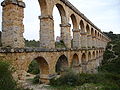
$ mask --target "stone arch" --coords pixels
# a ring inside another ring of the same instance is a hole
[[[80,22],[80,28],[82,32],[85,32],[84,27],[84,23],[82,19]]]
[[[79,60],[78,54],[77,56],[76,52],[73,56],[72,60],[71,65],[72,70],[76,72],[77,73],[81,72],[80,71]]]
[[[71,64],[71,68],[72,66],[73,68],[79,65],[79,58],[77,54],[75,53],[73,56]]]
[[[57,8],[61,17],[61,24],[66,24],[67,20],[66,16],[66,12],[64,8],[61,4],[58,3],[54,5],[57,7]],[[54,8],[54,7],[53,6],[53,8]]]
[[[73,26],[73,29],[77,29],[77,20],[75,15],[73,14],[71,14],[70,18],[71,18]]]
[[[82,71],[84,73],[86,73],[87,68],[86,65],[87,61],[86,63],[87,59],[86,54],[84,52],[81,57],[81,61]]]
[[[96,51],[96,56],[98,59],[99,55],[99,51]]]
[[[92,59],[95,59],[95,51],[93,51],[92,55]]]
[[[94,36],[94,31],[92,27],[91,30],[91,35]]]
[[[99,58],[101,55],[101,51],[99,49]]]
[[[41,11],[41,15],[47,15],[48,13],[48,8],[47,1],[45,0],[38,0],[40,7]]]
[[[95,35],[97,38],[97,31],[95,29]]]
[[[92,56],[90,51],[88,54],[88,60],[91,60],[91,56]]]
[[[98,31],[98,38],[100,38],[100,33]]]
[[[66,56],[65,55],[61,55],[57,61],[55,67],[56,74],[57,73],[59,74],[65,71],[68,67],[68,60]]]
[[[88,24],[87,23],[86,30],[88,35],[90,35],[90,28]]]
[[[44,57],[38,57],[33,59],[36,60],[38,62],[40,69],[40,75],[48,75],[49,73],[49,65],[47,61],[46,61]]]
[[[86,55],[84,52],[81,57],[81,62],[83,65],[86,61],[87,60]]]

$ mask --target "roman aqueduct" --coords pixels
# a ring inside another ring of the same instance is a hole
[[[105,50],[105,48],[107,44],[110,40],[107,36],[103,34],[101,30],[97,27],[86,17],[68,1],[66,0],[38,0],[40,6],[41,12],[41,16],[39,16],[40,22],[40,47],[38,48],[26,48],[25,46],[23,34],[24,32],[24,27],[23,23],[24,13],[25,3],[21,0],[4,0],[1,4],[3,8],[2,15],[2,34],[1,38],[2,42],[2,46],[0,49],[0,58],[3,60],[7,60],[11,62],[16,70],[17,74],[17,75],[22,77],[23,72],[21,71],[27,71],[28,67],[32,60],[37,60],[40,66],[40,77],[43,82],[50,79],[57,74],[57,70],[61,70],[61,72],[64,72],[64,67],[69,67],[73,69],[74,71],[79,72],[89,73],[90,72],[96,72],[96,69],[100,64],[103,58],[103,54]],[[54,28],[53,9],[55,5],[58,9],[61,17],[61,25],[60,23],[61,31],[61,37],[65,44],[66,48],[63,48],[59,49],[55,48],[54,32]],[[73,26],[73,45],[71,45],[70,27],[69,20],[71,18]]]

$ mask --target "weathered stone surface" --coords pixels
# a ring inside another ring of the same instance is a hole
[[[40,76],[40,77],[44,83],[45,82],[52,78],[56,76],[58,72],[55,69],[60,68],[62,74],[64,72],[66,68],[71,67],[75,72],[80,73],[78,72],[91,73],[95,73],[97,68],[100,64],[103,58],[103,54],[106,46],[110,39],[102,33],[100,29],[98,28],[77,9],[68,1],[66,0],[38,0],[40,4],[41,10],[41,16],[39,16],[40,22],[40,47],[38,48],[34,48],[24,47],[24,37],[23,39],[24,27],[23,23],[24,13],[25,3],[20,0],[5,0],[0,4],[3,6],[2,19],[2,48],[0,48],[0,60],[6,60],[11,62],[13,66],[16,70],[15,76],[20,80],[24,80],[24,78],[28,69],[28,67],[32,60],[36,60],[38,62],[40,71],[41,71]],[[53,8],[55,5],[58,9],[60,14],[61,20],[61,25],[60,23],[61,31],[61,38],[65,44],[66,48],[57,49],[55,48],[54,31],[54,25]],[[73,48],[71,48],[71,37],[70,30],[71,26],[69,23],[69,19],[71,18],[73,25]],[[57,66],[59,62],[61,67],[57,67]]]
[[[3,14],[2,18],[3,16],[2,29],[2,38],[1,36],[2,40],[2,46],[4,47],[8,47],[17,48],[15,47],[23,48],[24,46],[24,41],[23,34],[24,30],[23,21],[24,16],[23,12],[24,14],[23,10],[24,12],[23,7],[25,6],[23,2],[19,2],[16,0],[6,0],[2,3],[3,9],[3,11],[2,16]]]

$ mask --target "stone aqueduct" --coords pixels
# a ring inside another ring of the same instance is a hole
[[[11,61],[16,70],[18,77],[23,76],[23,70],[27,71],[28,67],[32,60],[37,60],[40,66],[40,77],[43,82],[49,79],[54,76],[58,71],[56,70],[61,70],[61,72],[63,72],[65,67],[71,67],[74,71],[87,73],[88,72],[95,72],[97,67],[99,66],[101,61],[103,58],[103,54],[106,46],[110,39],[102,33],[100,29],[98,28],[77,9],[68,1],[66,0],[38,0],[40,6],[41,12],[41,16],[39,16],[40,22],[40,47],[38,48],[27,48],[23,46],[25,46],[23,34],[24,32],[24,27],[23,23],[24,13],[25,3],[21,0],[4,0],[1,4],[3,8],[2,17],[2,48],[0,48],[0,57],[2,60],[6,60]],[[54,33],[54,28],[53,9],[55,5],[58,9],[61,17],[61,25],[60,23],[61,31],[61,37],[64,42],[66,46],[66,48],[60,49],[55,48]],[[73,45],[71,45],[70,27],[69,20],[71,18],[73,25]],[[10,47],[12,48],[7,48]]]

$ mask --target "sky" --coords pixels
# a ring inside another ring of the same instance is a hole
[[[100,31],[105,31],[107,32],[112,31],[117,34],[118,32],[120,35],[120,0],[68,0],[81,12],[91,21],[99,28],[102,30]],[[24,24],[25,28],[24,33],[24,38],[28,39],[29,40],[39,40],[40,21],[38,18],[39,15],[40,17],[40,7],[38,3],[38,0],[24,0],[25,4],[26,4],[24,20]],[[54,21],[54,25],[55,37],[58,36],[60,36],[60,29],[59,25],[61,20],[60,21],[60,16],[58,11],[56,7],[54,7],[53,14]],[[2,22],[2,7],[0,7],[0,22]],[[71,28],[71,36],[72,34],[72,26]],[[4,0],[0,0],[0,4],[2,1]],[[0,28],[2,28],[1,25],[0,23]],[[71,24],[72,24],[71,20],[70,23]]]

